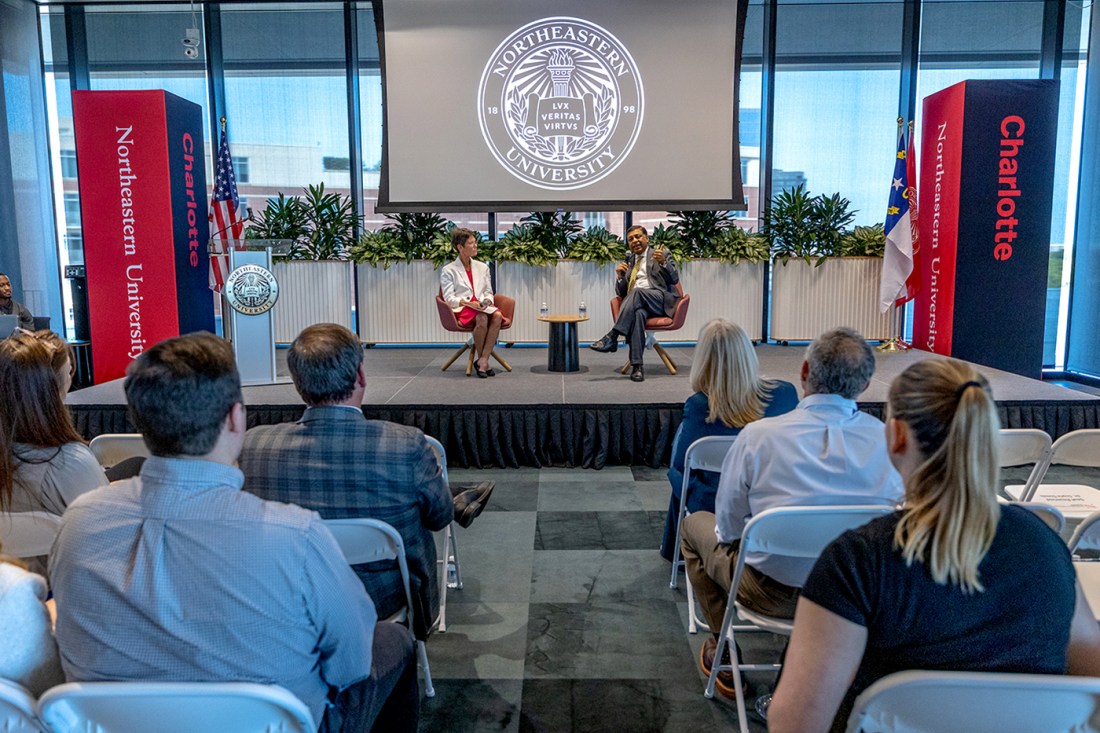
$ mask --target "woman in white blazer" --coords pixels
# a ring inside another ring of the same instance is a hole
[[[486,264],[473,259],[477,254],[477,239],[473,231],[463,228],[455,228],[452,235],[452,244],[459,255],[456,260],[444,266],[441,272],[441,285],[442,297],[454,312],[459,323],[465,326],[473,325],[473,340],[477,358],[475,365],[477,376],[481,378],[495,376],[495,372],[489,365],[489,358],[495,345],[502,323],[502,313],[495,308],[489,268]]]

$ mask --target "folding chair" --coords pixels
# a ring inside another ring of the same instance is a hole
[[[1075,530],[1067,544],[1072,555],[1079,550],[1085,550],[1100,551],[1100,511],[1091,514],[1082,521]]]
[[[108,468],[132,457],[149,457],[150,453],[144,442],[142,435],[138,433],[108,433],[95,436],[89,444],[89,448],[101,466]]]
[[[1040,518],[1049,527],[1056,533],[1061,533],[1065,526],[1065,519],[1061,512],[1055,507],[1045,504],[1030,502],[1008,501],[1010,502],[1003,502],[1007,505],[1014,505],[1019,506],[1031,512]]]
[[[857,698],[848,721],[847,733],[943,733],[951,731],[965,731],[969,733],[1064,733],[1095,730],[1096,715],[1100,705],[1100,678],[1036,674],[1020,674],[976,672],[905,671],[887,676],[875,682]]]
[[[677,521],[676,536],[670,583],[670,588],[676,589],[678,569],[684,564],[681,555],[682,522],[688,514],[687,503],[689,492],[690,477],[693,470],[705,470],[720,473],[725,457],[737,436],[707,436],[695,440],[687,449],[685,455],[679,514]],[[700,626],[709,630],[705,621],[696,613],[694,593],[690,580],[685,571],[685,579],[687,594],[689,633],[695,634]]]
[[[35,701],[31,693],[21,686],[9,680],[0,679],[0,731],[7,733],[42,733],[45,729],[39,724],[35,709]]]
[[[322,520],[324,525],[332,532],[349,565],[353,565],[390,560],[397,560],[407,602],[405,607],[384,621],[402,623],[412,630],[414,609],[405,550],[401,536],[391,525],[380,520],[359,517]],[[435,697],[424,640],[417,640],[416,644],[420,666],[424,676],[426,697]]]
[[[771,555],[804,560],[810,565],[830,543],[846,530],[861,526],[875,518],[893,512],[893,507],[881,505],[825,505],[819,506],[781,507],[769,509],[751,518],[745,527],[741,537],[737,561],[733,572],[727,606],[710,676],[704,693],[707,698],[713,698],[718,673],[726,669],[733,673],[738,716],[741,733],[748,733],[744,692],[740,679],[740,671],[780,670],[781,664],[747,664],[740,661],[735,640],[736,633],[764,631],[789,636],[793,628],[793,619],[769,616],[744,608],[736,599],[737,589],[744,571],[747,555],[756,552],[765,552]],[[727,648],[733,664],[720,664]],[[747,621],[749,625],[736,625],[738,616]]]
[[[446,601],[448,588],[462,589],[463,585],[454,528],[455,522],[452,520],[443,531],[443,546],[441,555],[437,562],[438,566],[438,575],[440,606],[437,624],[438,631],[442,633],[446,632]],[[433,437],[425,435],[426,439],[435,453],[441,468],[444,481],[450,488],[448,475],[446,454],[441,442]],[[453,564],[454,570],[454,581],[450,579],[449,567]]]
[[[1049,434],[1040,429],[1010,429],[1004,428],[999,431],[998,444],[1000,458],[999,469],[1031,464],[1033,468],[1024,484],[1026,492],[1040,478],[1052,444]]]
[[[1086,429],[1071,432],[1062,436],[1053,443],[1048,453],[1048,457],[1030,485],[1005,487],[1009,496],[1026,502],[1037,501],[1054,506],[1068,519],[1083,519],[1093,512],[1100,510],[1100,489],[1088,485],[1074,484],[1044,484],[1043,479],[1052,464],[1091,468],[1100,468],[1100,429]]]
[[[316,729],[310,710],[293,694],[279,686],[236,682],[95,682],[63,684],[46,691],[37,705],[41,719],[52,733],[151,731],[158,733],[194,733],[198,731],[217,731],[224,733],[314,733]]]
[[[0,542],[3,546],[4,553],[19,558],[26,558],[44,556],[49,554],[60,527],[62,517],[45,512],[35,511],[28,512],[0,513]]]

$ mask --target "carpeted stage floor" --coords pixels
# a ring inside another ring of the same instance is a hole
[[[625,351],[603,355],[581,348],[582,372],[567,374],[546,372],[546,348],[501,348],[499,352],[514,368],[510,374],[495,364],[497,376],[487,379],[464,376],[464,357],[444,373],[440,370],[454,348],[371,348],[364,351],[368,382],[363,408],[367,416],[416,426],[443,441],[451,467],[533,467],[556,466],[601,468],[605,465],[666,466],[684,400],[690,395],[691,346],[667,348],[679,368],[677,375],[670,375],[653,352],[646,352],[646,382],[635,384],[615,370],[625,362]],[[1100,397],[988,368],[980,367],[992,384],[1004,427],[1033,427],[1045,430],[1055,438],[1071,430],[1100,427]],[[87,439],[106,432],[133,432],[126,413],[121,379],[71,393],[68,399],[80,431]],[[287,383],[244,388],[250,425],[297,420],[303,408],[287,375]],[[889,382],[910,363],[931,356],[925,352],[879,354],[875,378],[859,400],[862,410],[881,417]],[[797,386],[804,349],[799,346],[759,345],[757,351],[763,375],[792,381]],[[285,350],[277,353],[281,371],[285,369]]]

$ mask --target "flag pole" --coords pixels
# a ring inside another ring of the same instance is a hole
[[[875,350],[884,353],[895,353],[908,351],[911,347],[900,339],[900,319],[897,304],[897,298],[901,295],[900,290],[891,303],[889,310],[890,337],[879,345]],[[899,140],[901,137],[904,124],[904,118],[899,116],[897,120]],[[913,126],[910,122],[910,132]]]

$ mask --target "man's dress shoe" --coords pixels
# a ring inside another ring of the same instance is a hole
[[[631,372],[630,379],[635,382],[641,382],[645,379],[642,365],[634,365]]]
[[[593,350],[602,353],[613,353],[617,351],[618,346],[617,339],[606,336],[593,343],[589,346]]]

